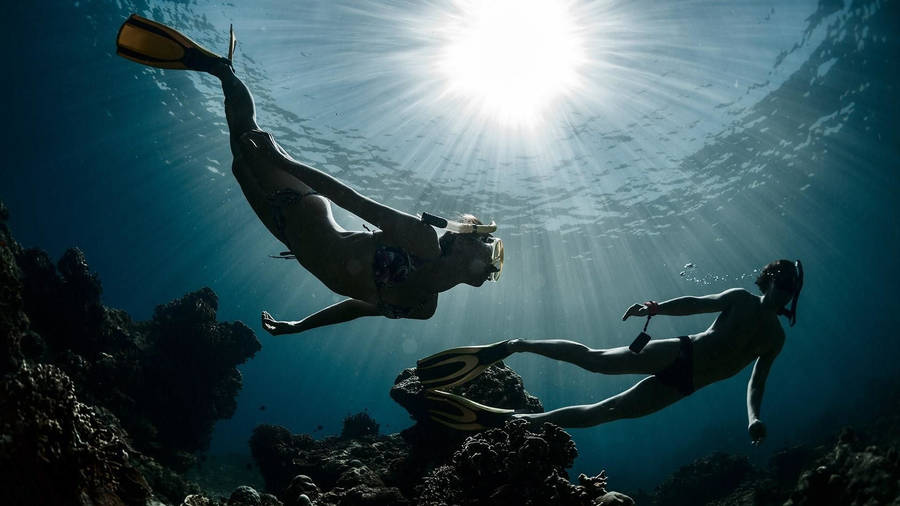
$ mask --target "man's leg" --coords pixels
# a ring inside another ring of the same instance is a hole
[[[564,340],[525,340],[513,339],[507,345],[510,353],[528,352],[571,363],[590,371],[605,374],[653,374],[662,370],[676,359],[680,350],[680,341],[676,339],[653,340],[639,353],[633,353],[626,347],[607,349],[592,349],[580,343]]]
[[[539,425],[545,422],[549,422],[565,428],[574,428],[589,427],[616,420],[628,418],[638,418],[655,412],[683,398],[683,394],[674,388],[661,382],[658,378],[651,376],[643,380],[624,392],[592,405],[573,406],[557,409],[546,413],[526,414],[519,414],[514,417],[526,419],[533,425]]]

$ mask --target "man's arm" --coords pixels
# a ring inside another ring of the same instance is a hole
[[[748,294],[744,289],[734,288],[719,293],[696,297],[692,296],[685,296],[672,299],[658,304],[658,315],[682,316],[696,314],[718,312],[723,311],[743,297]],[[622,320],[626,320],[629,316],[648,316],[648,307],[643,304],[633,304],[626,312]]]
[[[747,391],[748,430],[750,431],[751,438],[754,444],[759,444],[765,436],[765,427],[762,423],[759,417],[761,409],[762,398],[764,393],[766,381],[772,365],[779,352],[780,352],[783,344],[783,339],[774,350],[768,353],[760,356],[757,360],[753,368]]]
[[[403,242],[402,246],[410,250],[419,257],[435,257],[440,255],[440,248],[437,241],[437,235],[433,228],[416,217],[379,203],[361,194],[327,173],[291,159],[283,150],[279,148],[270,134],[263,132],[250,132],[242,136],[242,141],[249,147],[252,154],[258,156],[271,150],[281,154],[277,161],[280,167],[338,206],[350,212],[391,235],[395,240]],[[258,149],[267,145],[269,149]]]
[[[346,299],[323,309],[299,321],[289,322],[276,320],[267,312],[262,312],[262,326],[273,335],[298,333],[315,328],[346,322],[360,317],[380,315],[375,305],[370,303],[354,299]]]

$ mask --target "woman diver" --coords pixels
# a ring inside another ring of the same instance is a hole
[[[122,26],[117,37],[117,54],[142,64],[161,68],[203,71],[220,78],[225,97],[225,108],[233,157],[233,172],[248,202],[267,229],[285,245],[300,264],[333,291],[348,298],[297,321],[278,321],[264,310],[261,315],[262,326],[273,335],[296,333],[365,316],[383,316],[390,318],[428,319],[434,314],[439,293],[462,283],[477,286],[499,278],[503,262],[503,243],[491,235],[497,225],[484,225],[473,216],[467,215],[457,222],[426,214],[421,219],[381,204],[360,194],[326,173],[293,160],[271,135],[260,130],[255,119],[255,106],[248,88],[234,73],[232,63],[235,40],[232,30],[227,58],[216,55],[171,28],[133,14]],[[377,227],[375,232],[345,230],[334,221],[330,201]],[[448,230],[439,238],[433,226]]]

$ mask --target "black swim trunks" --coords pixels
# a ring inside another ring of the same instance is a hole
[[[680,350],[676,359],[668,367],[654,375],[664,384],[669,385],[675,388],[685,396],[689,395],[695,391],[693,380],[693,343],[689,336],[680,336]]]

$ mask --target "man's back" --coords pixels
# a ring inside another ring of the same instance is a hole
[[[774,312],[765,310],[760,298],[742,289],[732,289],[723,294],[727,297],[729,304],[706,331],[691,336],[694,342],[694,382],[696,388],[730,377],[739,372],[758,357],[779,349],[784,340],[784,332]]]

